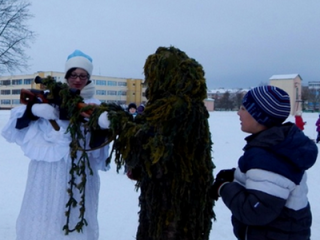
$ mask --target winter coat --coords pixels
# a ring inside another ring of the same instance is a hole
[[[317,126],[316,131],[319,132],[320,132],[320,116],[319,119],[317,121],[315,125]]]
[[[314,142],[307,137],[292,123],[287,123],[280,126],[270,128],[246,138],[247,144],[244,148],[244,154],[240,157],[233,182],[225,185],[221,190],[220,194],[225,204],[232,211],[232,221],[234,233],[239,240],[308,240],[311,234],[310,230],[312,219],[309,203],[307,197],[308,188],[306,183],[307,175],[305,171],[311,167],[315,162],[317,158],[318,150]]]
[[[295,118],[295,123],[300,130],[304,130],[304,126],[305,124],[303,121],[302,116],[298,115],[296,115]]]

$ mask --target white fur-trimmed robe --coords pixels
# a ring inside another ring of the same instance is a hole
[[[70,135],[65,133],[69,123],[70,122],[66,121],[56,120],[60,127],[60,131],[55,131],[48,120],[40,118],[36,121],[32,121],[28,127],[20,130],[15,128],[16,119],[22,116],[25,110],[26,106],[20,106],[12,109],[10,118],[7,124],[2,131],[2,136],[10,142],[18,144],[26,156],[31,159],[29,166],[27,182],[21,208],[16,227],[17,240],[97,240],[99,236],[99,228],[97,219],[98,203],[98,198],[100,186],[100,181],[98,170],[108,170],[110,166],[105,166],[105,160],[108,155],[108,150],[109,146],[96,150],[88,152],[91,167],[93,171],[93,176],[87,172],[85,217],[89,226],[83,226],[83,233],[73,232],[66,236],[62,229],[66,222],[65,207],[69,197],[67,190],[70,177],[69,173],[71,160],[69,153],[69,144],[71,140]],[[98,100],[92,98],[93,94],[91,83],[82,94],[86,103],[93,103],[100,104]],[[78,208],[71,209],[70,228],[73,228],[78,221],[79,212]],[[75,194],[77,201],[80,199],[79,195]],[[89,134],[87,137],[87,144],[89,144]]]

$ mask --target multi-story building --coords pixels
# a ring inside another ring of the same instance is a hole
[[[95,75],[92,75],[90,79],[95,85],[96,88],[94,97],[98,99],[102,102],[115,102],[125,107],[132,102],[137,104],[146,103],[145,90],[142,79],[124,78],[111,77]],[[40,71],[33,74],[23,75],[0,76],[0,109],[10,109],[21,104],[20,101],[20,97],[21,89],[40,89],[40,84],[36,84],[34,80],[37,76],[44,78],[49,76],[53,77],[56,81],[65,82],[64,75],[65,73],[61,72],[47,71]],[[213,103],[213,99],[209,98],[204,101],[205,105],[209,111],[213,111],[214,107]]]
[[[146,102],[145,94],[145,90],[142,83],[143,79],[132,79],[111,77],[92,75],[91,80],[96,86],[95,98],[99,99],[102,102],[115,102],[124,106],[128,105],[131,102],[138,104]],[[0,76],[0,109],[10,109],[16,106],[20,105],[20,97],[21,89],[40,89],[40,84],[36,84],[34,80],[36,76],[40,76],[42,78],[49,76],[53,77],[57,81],[65,82],[64,73],[60,72],[54,72],[50,71],[46,72],[41,71],[36,73],[27,75]]]
[[[271,76],[269,80],[271,85],[278,87],[284,90],[288,93],[290,97],[291,109],[291,115],[295,115],[297,112],[302,111],[302,102],[301,98],[302,86],[302,79],[300,75],[298,74],[283,74],[279,75],[275,75]]]
[[[309,81],[308,84],[308,88],[311,89],[319,90],[320,88],[320,81]]]

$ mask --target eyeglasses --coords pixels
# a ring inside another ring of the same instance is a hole
[[[88,79],[88,75],[82,74],[79,75],[75,74],[71,74],[70,77],[70,79],[75,80],[79,77],[79,79],[83,81]]]

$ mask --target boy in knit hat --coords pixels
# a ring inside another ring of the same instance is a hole
[[[307,196],[306,170],[310,168],[316,161],[318,152],[316,144],[311,140],[291,122],[283,123],[290,114],[290,102],[289,95],[281,89],[273,86],[261,86],[250,90],[244,97],[238,113],[242,131],[252,134],[245,139],[247,143],[244,148],[244,153],[239,159],[237,168],[222,170],[218,173],[212,188],[212,196],[216,201],[220,197],[232,213],[232,222],[235,236],[240,240],[265,240],[269,239],[276,240],[290,239],[299,240],[309,240],[311,235],[310,230],[312,219],[310,207]]]

